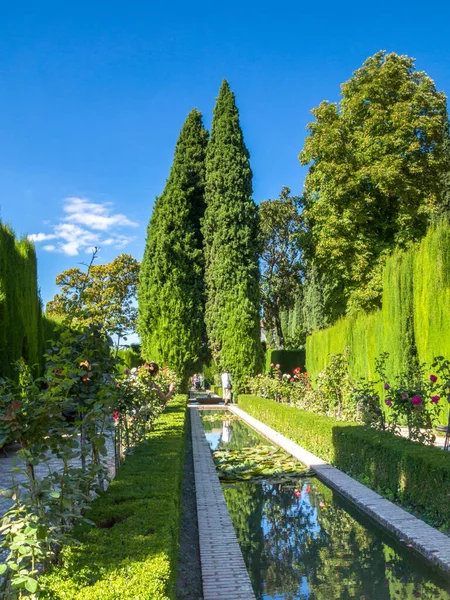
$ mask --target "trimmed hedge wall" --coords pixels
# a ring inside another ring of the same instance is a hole
[[[44,335],[40,300],[38,291],[36,255],[33,243],[26,238],[18,240],[10,227],[0,222],[0,376],[13,376],[12,363],[23,357],[38,375],[42,362],[42,358],[44,342]]]
[[[179,395],[170,401],[164,413],[160,416],[146,442],[139,445],[133,454],[126,459],[107,491],[94,501],[88,516],[98,527],[81,526],[75,532],[75,538],[81,541],[81,546],[74,545],[63,550],[62,566],[54,568],[40,578],[40,582],[45,585],[44,598],[70,600],[128,600],[140,598],[162,600],[175,599],[176,573],[180,517],[182,508],[181,493],[183,480],[186,422],[186,396]]]
[[[444,220],[430,227],[427,235],[418,246],[406,251],[395,251],[387,260],[383,277],[382,309],[369,313],[362,313],[341,319],[333,326],[308,336],[306,344],[306,365],[309,374],[314,380],[327,363],[330,354],[343,353],[348,347],[350,373],[355,380],[363,377],[375,379],[375,358],[383,352],[389,352],[389,358],[386,365],[388,378],[391,379],[406,369],[412,358],[417,357],[419,363],[427,362],[430,367],[435,357],[442,355],[450,359],[450,337],[446,334],[450,329],[450,224]],[[441,422],[447,422],[447,408],[442,404]]]
[[[300,367],[304,371],[305,363],[305,352],[302,348],[298,350],[266,350],[266,360],[265,364],[266,372],[270,370],[270,363],[279,364],[283,373],[291,373],[295,368]]]
[[[435,524],[450,527],[450,504],[448,497],[450,490],[450,461],[448,455],[440,449],[415,443],[386,432],[381,432],[355,424],[339,421],[269,400],[248,395],[239,395],[239,407],[318,456],[382,494],[392,497],[400,503],[420,512],[430,518]]]

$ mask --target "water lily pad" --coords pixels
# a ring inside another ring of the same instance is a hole
[[[222,412],[218,414],[217,413],[213,414],[201,413],[201,417],[203,421],[207,422],[228,421],[232,421],[239,420],[239,417],[237,415],[231,414],[227,412]]]
[[[219,477],[223,481],[258,481],[276,478],[279,482],[292,480],[313,475],[312,471],[279,448],[260,444],[256,446],[237,450],[216,450],[213,455]]]

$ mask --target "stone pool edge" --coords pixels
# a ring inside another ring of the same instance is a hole
[[[400,507],[391,502],[343,472],[324,461],[234,405],[229,405],[229,410],[238,416],[245,422],[265,437],[285,450],[312,469],[318,478],[358,507],[358,509],[370,517],[402,542],[409,545],[426,560],[448,577],[450,576],[450,538]]]
[[[192,444],[197,505],[197,511],[203,596],[203,600],[256,600],[249,576],[225,500],[212,456],[198,412],[197,406],[190,406]]]

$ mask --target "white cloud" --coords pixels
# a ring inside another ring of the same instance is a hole
[[[121,227],[128,226],[137,227],[138,224],[130,220],[124,215],[120,213],[112,214],[111,203],[105,203],[101,204],[89,202],[88,200],[80,198],[67,198],[64,211],[70,215],[63,220],[73,223],[77,223],[96,230],[107,231],[114,227]]]
[[[51,234],[40,233],[36,234],[32,234],[28,236],[29,241],[39,242],[54,239],[57,237],[55,234]]]
[[[55,240],[55,243],[43,246],[44,250],[51,252],[60,252],[70,256],[75,256],[82,252],[91,252],[93,247],[110,246],[117,248],[123,248],[132,241],[133,237],[123,235],[119,230],[124,227],[138,227],[137,223],[133,222],[121,213],[114,213],[112,203],[94,203],[86,199],[72,197],[66,199],[63,210],[68,216],[63,217],[59,223],[52,225],[52,233],[40,233],[28,235],[29,239],[37,243],[49,240]],[[103,239],[103,235],[108,231],[108,236]]]

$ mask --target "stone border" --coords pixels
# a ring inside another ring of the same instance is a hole
[[[234,528],[225,501],[221,486],[215,467],[212,456],[196,406],[190,407],[192,442],[197,503],[197,509],[203,591],[203,600],[256,600]]]
[[[237,406],[231,405],[230,410],[267,439],[281,447],[313,470],[319,479],[353,503],[364,513],[370,517],[396,537],[416,550],[420,555],[446,575],[450,576],[450,538],[380,495],[324,461],[248,414]]]

